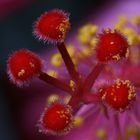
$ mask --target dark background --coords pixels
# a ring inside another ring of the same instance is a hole
[[[32,27],[33,23],[37,18],[42,13],[47,10],[57,8],[63,9],[71,13],[71,17],[70,17],[72,25],[72,30],[76,29],[80,21],[89,16],[91,11],[94,12],[95,16],[100,14],[102,8],[111,4],[111,1],[93,0],[30,0],[0,0],[0,140],[30,140],[30,137],[26,136],[22,133],[22,129],[19,127],[17,117],[18,112],[22,103],[22,96],[15,96],[18,94],[22,93],[26,91],[26,89],[20,89],[11,84],[8,79],[6,72],[6,62],[8,57],[11,52],[20,48],[27,48],[35,52],[40,53],[47,49],[46,48],[44,44],[39,42],[35,40],[32,34]],[[23,99],[26,100],[27,97]]]

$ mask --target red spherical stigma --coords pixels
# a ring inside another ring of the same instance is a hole
[[[104,87],[103,89],[100,89],[101,97],[103,101],[104,101],[114,109],[119,111],[123,111],[127,108],[130,107],[130,103],[135,100],[136,94],[134,86],[133,87],[129,80],[117,80],[115,84],[111,86]]]
[[[57,134],[60,135],[66,134],[71,128],[72,126],[72,111],[70,107],[71,106],[61,104],[59,103],[55,103],[53,104],[48,108],[47,108],[42,116],[41,121],[41,131],[45,132],[46,133],[51,133],[55,135]]]
[[[23,49],[18,51],[17,51],[12,54],[9,58],[8,63],[8,73],[10,77],[11,80],[15,83],[20,86],[21,85],[25,83],[33,77],[37,75],[41,72],[42,66],[42,62],[41,60],[37,55],[30,51],[25,49]]]
[[[51,43],[56,42],[60,42],[64,41],[65,36],[70,27],[69,18],[67,13],[65,13],[61,10],[53,10],[46,12],[42,15],[41,16],[37,22],[35,23],[34,32],[35,36],[36,36],[40,39],[46,41],[53,42]]]
[[[104,62],[111,60],[119,60],[124,57],[127,57],[129,53],[129,46],[127,41],[123,35],[117,31],[115,30],[111,31],[109,28],[108,30],[106,30],[101,34],[99,36],[97,47],[96,51],[98,60]]]

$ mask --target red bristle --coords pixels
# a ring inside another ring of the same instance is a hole
[[[21,49],[21,50],[15,52],[9,57],[8,62],[8,73],[11,80],[13,82],[19,86],[24,85],[22,84],[27,84],[25,83],[29,81],[29,80],[35,76],[39,75],[40,71],[41,73],[42,66],[42,62],[41,60],[37,55],[30,51],[25,49]]]
[[[46,12],[40,16],[40,17],[35,24],[33,31],[34,35],[41,40],[45,41],[45,42],[47,41],[53,43],[59,42],[63,42],[65,38],[65,36],[68,31],[70,27],[69,18],[68,14],[62,11],[63,10],[56,9],[58,10],[53,10]]]
[[[102,100],[104,101],[114,109],[118,111],[123,111],[128,108],[129,108],[131,103],[135,100],[136,96],[135,88],[134,87],[129,80],[117,80],[115,84],[110,86],[105,87],[102,89],[100,89],[100,92]]]
[[[45,111],[41,117],[40,124],[39,123],[40,128],[40,132],[41,131],[45,133],[51,133],[55,135],[66,135],[64,134],[68,133],[72,126],[73,121],[72,116],[72,110],[70,106],[59,103],[54,103],[50,105]]]
[[[123,58],[128,56],[129,50],[129,46],[127,41],[125,37],[119,32],[115,30],[111,31],[109,28],[108,30],[106,30],[101,34],[99,35],[98,42],[96,48],[97,59],[102,62],[106,62],[110,60],[117,60],[117,61]]]

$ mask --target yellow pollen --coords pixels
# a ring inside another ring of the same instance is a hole
[[[85,57],[90,57],[92,54],[92,52],[90,48],[86,47],[87,48],[82,48],[81,51],[82,56]]]
[[[89,46],[90,45],[89,47],[93,50],[96,46],[97,42],[97,38],[95,37],[94,37],[90,40]]]
[[[47,101],[47,103],[51,104],[58,101],[59,100],[59,96],[56,94],[51,94],[53,95],[48,96]]]
[[[66,123],[68,123],[68,121],[70,118],[68,116],[70,112],[70,110],[65,111],[64,110],[60,111],[56,111],[57,115],[58,113],[60,118],[65,118]]]
[[[139,26],[140,24],[140,16],[136,16],[132,19],[132,23],[137,26]]]
[[[130,100],[130,101],[134,99],[136,95],[135,88],[134,87],[129,80],[123,80],[117,79],[116,82],[117,86],[115,87],[120,88],[120,85],[126,85],[128,89],[128,100]]]
[[[47,73],[49,75],[56,78],[58,77],[58,72],[55,70],[48,70]]]
[[[99,140],[104,140],[106,138],[107,134],[105,130],[106,129],[99,129],[98,131],[97,129],[96,136]]]
[[[76,49],[75,51],[75,49],[73,45],[71,44],[67,44],[69,45],[65,45],[67,46],[67,50],[70,56],[73,57],[74,57]]]
[[[31,62],[29,62],[30,65],[33,69],[35,66],[35,64]]]
[[[106,28],[104,29],[105,33],[110,33],[111,30],[108,28]]]
[[[74,118],[74,127],[78,128],[82,126],[84,122],[84,118],[82,116],[78,116]]]
[[[119,59],[120,61],[120,55],[118,54],[114,56],[111,57],[114,59],[118,61]]]
[[[64,97],[64,102],[66,105],[69,101],[71,97],[72,96],[68,95]]]
[[[75,82],[72,80],[70,80],[70,84],[69,84],[73,92],[75,89]]]
[[[128,20],[126,16],[120,16],[119,19],[114,28],[118,30],[122,30],[127,22],[127,20]]]
[[[128,47],[125,55],[126,58],[130,57],[129,56],[129,51]]]
[[[102,100],[105,100],[107,93],[105,92],[102,97]]]
[[[97,32],[98,28],[96,25],[92,24],[87,24],[83,26],[79,29],[78,35],[78,39],[81,44],[85,44],[86,45],[90,44],[90,41],[93,40],[91,39],[95,37]]]
[[[69,30],[70,26],[70,24],[68,20],[64,20],[57,28],[57,30],[58,28],[61,33],[62,33],[61,40],[59,41],[64,41],[64,40],[67,30]]]
[[[57,53],[53,55],[51,59],[51,64],[56,67],[61,67],[63,62],[62,59],[61,55],[58,53]]]
[[[22,77],[25,73],[25,71],[26,70],[22,69],[18,72],[18,77]]]

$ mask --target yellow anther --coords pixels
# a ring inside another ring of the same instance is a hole
[[[105,33],[109,33],[112,32],[113,34],[114,30],[111,31],[110,28],[106,27],[108,28],[104,28]]]
[[[128,47],[125,55],[126,59],[127,58],[129,57],[130,51]]]
[[[58,53],[57,53],[53,55],[51,59],[51,64],[56,67],[61,67],[62,65],[62,61],[63,63],[61,55]]]
[[[94,37],[90,40],[90,47],[93,49],[97,44],[97,39],[98,38]]]
[[[72,80],[71,79],[69,84],[72,90],[74,91],[75,89],[75,82]]]
[[[125,35],[129,36],[134,35],[137,33],[131,28],[124,28],[122,31],[124,34]]]
[[[89,29],[90,35],[96,35],[96,34],[98,30],[98,29],[97,25],[91,24],[89,24]]]
[[[134,128],[130,127],[129,126],[126,130],[127,135],[130,136],[134,134],[135,130]]]
[[[133,24],[137,26],[139,26],[140,24],[140,16],[135,16],[132,20],[132,24]]]
[[[92,24],[87,24],[85,25],[79,29],[78,38],[79,41],[83,44],[88,44],[92,37],[95,36],[98,29],[98,27],[96,25]]]
[[[123,33],[127,38],[130,45],[134,46],[139,44],[139,38],[137,33],[131,28],[124,28],[122,31]]]
[[[90,35],[88,34],[79,34],[78,37],[79,42],[83,44],[88,44],[88,43],[90,40]]]
[[[94,53],[92,51],[94,50],[87,47],[85,48],[81,48],[81,53],[80,51],[81,55],[82,56],[84,57],[82,58],[89,57]]]
[[[65,37],[66,33],[66,31],[70,28],[70,24],[68,20],[64,20],[66,21],[62,21],[64,22],[62,23],[56,28],[60,30],[62,34],[60,36],[59,34],[60,41],[63,41]]]
[[[101,140],[105,139],[107,134],[106,135],[106,131],[103,129],[99,129],[98,131],[97,129],[96,136],[97,138]]]
[[[73,56],[72,61],[74,64],[77,70],[78,61],[78,58],[74,57]]]
[[[53,94],[49,96],[48,95],[47,101],[47,105],[49,103],[50,104],[58,101],[59,100],[59,96],[57,94]]]
[[[84,122],[84,118],[82,116],[78,116],[74,118],[74,127],[76,127],[77,128],[82,126]]]
[[[120,30],[124,27],[127,21],[127,17],[125,16],[120,16],[119,19],[114,28]]]
[[[132,36],[128,37],[128,41],[129,43],[132,47],[138,45],[139,45],[139,40],[137,35]]]
[[[117,61],[121,59],[120,55],[118,54],[114,56],[111,57]]]
[[[138,35],[138,40],[140,45],[140,35]]]
[[[83,26],[82,26],[79,31],[79,33],[86,34],[86,33],[91,35],[95,35],[98,29],[97,25],[91,24],[87,24]]]
[[[67,45],[67,50],[69,53],[72,58],[75,54],[75,49],[73,45],[72,44],[68,44],[70,45]]]
[[[64,102],[66,105],[69,101],[71,97],[72,96],[68,95],[64,97]]]
[[[49,75],[56,78],[57,76],[58,78],[58,72],[54,70],[48,70],[47,73]]]

